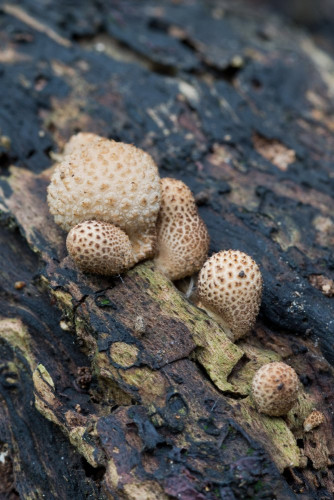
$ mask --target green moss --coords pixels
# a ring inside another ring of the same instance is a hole
[[[132,366],[137,360],[138,354],[138,348],[133,344],[129,344],[122,342],[114,342],[110,348],[110,356],[113,361],[124,368]]]
[[[73,308],[72,295],[69,293],[59,289],[51,291],[56,299],[59,306],[66,315],[71,319],[73,319]]]
[[[0,337],[6,340],[14,350],[19,349],[25,358],[28,362],[31,370],[33,371],[35,368],[37,363],[31,350],[30,343],[30,336],[27,327],[18,319],[4,319],[0,321]]]
[[[255,483],[254,488],[255,492],[259,492],[263,489],[264,483],[260,480],[259,480]]]
[[[69,435],[69,439],[71,444],[75,446],[80,454],[84,456],[88,463],[94,467],[97,467],[99,464],[95,457],[96,448],[88,443],[85,437],[86,429],[87,428],[80,426],[71,429],[68,435]]]
[[[247,357],[247,361],[234,372],[229,380],[238,390],[239,393],[243,395],[248,395],[250,392],[252,379],[256,371],[262,366],[273,361],[280,361],[281,359],[278,354],[265,348],[248,344],[246,339],[239,343],[239,347],[243,350]]]
[[[182,416],[186,416],[187,414],[187,409],[183,407],[184,408],[180,408],[177,412],[178,414]]]
[[[118,370],[119,375],[125,383],[138,389],[138,393],[143,404],[149,404],[154,403],[159,405],[163,405],[165,401],[166,391],[166,382],[162,374],[158,371],[154,371],[147,367],[141,367],[139,368],[136,367],[125,370]]]
[[[300,462],[300,451],[297,445],[295,438],[284,419],[279,417],[271,417],[258,413],[250,397],[245,399],[231,402],[234,405],[238,405],[238,410],[235,415],[236,420],[245,428],[245,423],[249,425],[248,432],[265,447],[281,472],[287,467],[298,467]]]
[[[45,365],[39,364],[38,363],[37,369],[39,372],[44,381],[45,381],[52,387],[53,391],[55,388],[53,380],[49,373],[44,366]]]
[[[167,330],[169,321],[174,320],[178,321],[187,329],[197,347],[192,354],[205,369],[212,382],[221,390],[237,394],[248,395],[252,378],[256,370],[261,366],[271,361],[280,360],[280,356],[274,352],[259,346],[249,345],[247,339],[236,345],[230,341],[221,327],[204,312],[194,306],[176,289],[174,285],[155,269],[151,261],[137,266],[128,275],[134,276],[137,284],[147,284],[146,292],[161,309],[161,315],[165,320]],[[120,342],[115,343],[109,352],[98,352],[95,340],[83,318],[76,316],[75,321],[76,334],[81,339],[91,355],[94,372],[99,381],[100,395],[104,402],[112,400],[121,405],[131,404],[131,397],[137,397],[144,405],[149,405],[152,422],[158,427],[164,423],[156,411],[156,407],[164,406],[168,382],[158,370],[152,370],[146,366],[130,366],[136,362],[138,352],[136,346]],[[236,407],[234,417],[243,427],[247,426],[249,433],[266,448],[281,471],[290,466],[298,466],[300,462],[300,452],[293,434],[284,419],[268,417],[257,412],[250,397],[243,399],[229,399],[230,404]],[[310,407],[310,401],[300,397],[297,418],[293,412],[290,417],[293,428],[299,429]],[[70,437],[82,454],[89,456],[93,450],[84,448],[82,442],[84,430],[77,428]],[[73,308],[71,295],[60,291],[57,298],[69,315]],[[180,417],[187,414],[187,409],[181,408],[178,413]],[[110,358],[118,363],[122,368],[117,368],[110,362]],[[252,455],[254,451],[250,446],[246,455]],[[189,423],[189,434],[194,430]],[[180,441],[185,439],[185,434],[180,435]],[[110,305],[108,299],[101,305]],[[238,364],[244,354],[248,355]],[[262,488],[260,481],[256,488]],[[227,446],[222,444],[224,450]]]
[[[287,422],[289,426],[294,432],[298,437],[303,437],[304,433],[303,426],[304,421],[308,415],[312,412],[315,404],[309,395],[301,391],[300,391],[297,402],[290,411],[287,416]]]
[[[171,318],[178,320],[189,329],[194,342],[197,346],[196,357],[205,369],[213,382],[220,390],[235,392],[236,388],[226,380],[233,368],[243,355],[243,351],[229,340],[221,327],[204,313],[188,302],[185,298],[175,287],[175,286],[158,271],[154,269],[152,263],[145,263],[136,267],[130,274],[136,274],[149,284],[147,291],[156,302],[161,305],[162,315],[166,315],[166,322]]]
[[[101,296],[96,298],[96,304],[100,307],[104,307],[111,306],[112,304],[112,302],[105,296]]]
[[[111,365],[108,356],[105,352],[98,352],[97,350],[92,362],[93,374],[96,375],[99,382],[99,394],[96,394],[97,398],[101,398],[102,393],[104,402],[108,403],[109,401],[120,405],[127,405],[131,404],[131,396],[122,390],[118,384],[119,376],[116,369]]]

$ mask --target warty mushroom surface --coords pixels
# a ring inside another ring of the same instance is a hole
[[[91,134],[82,134],[69,141],[68,146],[65,150],[70,150],[70,154],[66,154],[62,162],[56,165],[48,190],[48,204],[56,222],[66,231],[85,221],[94,220],[113,224],[125,232],[131,241],[134,263],[152,257],[155,252],[156,231],[155,226],[160,207],[161,191],[159,174],[156,164],[150,155],[134,146],[98,137]],[[83,145],[84,138],[88,139],[87,144]]]

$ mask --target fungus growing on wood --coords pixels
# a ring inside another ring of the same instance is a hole
[[[96,221],[86,221],[73,227],[68,234],[66,242],[68,253],[80,269],[84,272],[88,272],[103,275],[115,275],[119,274],[133,266],[135,262],[133,257],[131,244],[127,235],[120,229],[112,224]]]
[[[199,270],[207,257],[209,242],[209,237],[207,229],[197,210],[196,204],[193,196],[189,188],[181,181],[170,178],[161,179],[162,195],[161,206],[158,218],[157,227],[157,255],[155,259],[156,267],[170,279],[175,280],[180,279],[193,274]]]
[[[287,414],[297,401],[299,386],[299,379],[294,369],[283,362],[271,362],[261,367],[255,374],[252,383],[252,395],[257,408],[259,412],[271,416],[282,416]]]
[[[157,166],[150,155],[132,145],[112,141],[98,137],[93,134],[79,134],[70,140],[64,151],[66,155],[62,162],[56,165],[48,190],[48,204],[56,222],[66,231],[80,223],[92,220],[113,224],[125,232],[131,241],[134,263],[154,255],[156,221],[160,206],[161,189]],[[83,144],[86,139],[87,145]]]
[[[323,413],[317,410],[313,410],[308,416],[305,420],[303,425],[304,429],[305,432],[309,432],[320,425],[325,421],[325,417]]]
[[[228,250],[219,252],[213,255],[206,261],[199,274],[198,281],[198,305],[206,310],[210,316],[223,326],[228,336],[236,340],[246,335],[253,327],[260,308],[262,291],[262,280],[261,273],[255,261],[250,256],[240,251]]]
[[[83,148],[95,141],[99,141],[102,137],[96,134],[88,132],[80,132],[70,137],[72,138],[65,144],[63,152],[63,156],[71,154],[80,152]]]

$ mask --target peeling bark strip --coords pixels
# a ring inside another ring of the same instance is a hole
[[[28,0],[2,5],[0,15],[3,48],[0,54],[0,225],[1,279],[0,310],[0,475],[3,479],[0,492],[8,498],[185,499],[254,499],[331,498],[334,492],[333,463],[334,452],[333,417],[334,304],[333,299],[334,198],[332,100],[334,89],[333,60],[302,33],[289,30],[280,20],[236,6],[235,2],[169,1],[83,2],[80,6],[67,2],[42,3]],[[79,273],[65,254],[65,235],[54,223],[45,203],[51,163],[70,136],[78,130],[91,131],[142,147],[154,156],[162,174],[183,179],[193,190],[211,237],[211,252],[232,248],[249,253],[261,267],[265,288],[260,318],[252,334],[233,345],[219,325],[194,305],[147,261],[122,277],[100,278]],[[258,413],[249,394],[253,374],[263,364],[282,359],[296,370],[302,385],[298,402],[285,418],[270,418]],[[303,421],[315,408],[323,413],[325,422],[305,434]]]

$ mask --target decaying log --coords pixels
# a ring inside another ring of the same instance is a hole
[[[278,18],[264,16],[235,2],[168,1],[56,2],[42,3],[24,0],[1,5],[0,18],[2,35],[0,113],[0,224],[1,278],[0,311],[0,478],[0,496],[13,499],[67,498],[164,499],[331,498],[334,492],[333,379],[334,304],[332,291],[334,277],[333,62],[308,36],[285,26]],[[54,223],[46,205],[46,189],[52,169],[52,160],[72,134],[81,129],[136,144],[153,154],[162,174],[183,179],[193,190],[211,237],[210,253],[230,247],[248,252],[260,264],[264,280],[264,294],[260,317],[252,334],[234,345],[217,324],[191,302],[148,261],[121,276],[105,279],[79,273],[65,253],[65,235]],[[303,385],[297,404],[285,418],[270,418],[258,413],[249,394],[253,373],[266,362],[282,359],[295,368]],[[324,412],[325,423],[307,434],[303,430],[303,421],[314,408]]]

